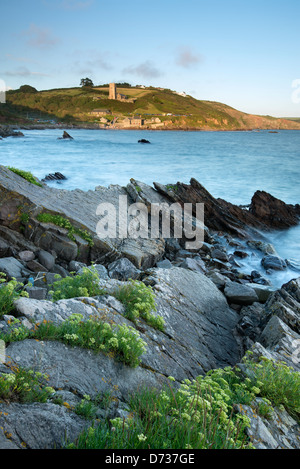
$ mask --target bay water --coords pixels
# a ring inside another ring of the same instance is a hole
[[[191,178],[197,179],[213,196],[240,205],[247,205],[256,190],[263,190],[290,204],[300,203],[300,131],[280,130],[276,134],[268,131],[228,132],[106,130],[68,129],[74,140],[60,140],[64,129],[47,129],[45,130],[23,130],[24,137],[4,139],[0,141],[0,164],[15,167],[31,172],[41,180],[49,173],[60,172],[68,179],[58,182],[48,182],[51,186],[68,190],[76,189],[93,190],[98,186],[108,186],[112,184],[127,185],[131,178],[152,185],[154,181],[164,184],[189,183]],[[300,262],[300,225],[294,228],[278,231],[268,234],[268,239],[274,246],[279,256]],[[292,278],[300,276],[300,272],[290,269],[272,275],[272,283],[278,286]],[[242,269],[248,271],[255,268],[260,271],[260,258],[251,257],[242,261]],[[150,144],[137,143],[141,139],[149,140]]]

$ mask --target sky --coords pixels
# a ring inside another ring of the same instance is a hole
[[[244,112],[279,117],[300,117],[300,36],[299,32],[300,0],[184,0],[127,0],[0,0],[0,81],[8,88],[16,89],[26,83],[40,90],[79,86],[82,78],[88,77],[97,85],[113,82],[125,82],[148,86],[162,87],[189,94],[198,99],[222,102]]]

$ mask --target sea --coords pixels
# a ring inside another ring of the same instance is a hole
[[[67,129],[73,140],[61,139],[64,128],[41,130],[22,130],[24,137],[4,139],[0,141],[0,164],[14,167],[30,171],[41,180],[50,173],[61,172],[67,179],[63,181],[48,183],[53,187],[69,190],[80,189],[84,191],[93,190],[98,186],[107,187],[112,184],[127,185],[132,178],[150,185],[156,182],[164,184],[189,183],[191,178],[196,178],[215,198],[221,198],[238,205],[249,205],[255,191],[262,190],[267,192],[289,204],[300,204],[300,131],[292,130],[282,130],[271,132],[267,130],[247,131],[176,131],[100,129],[96,130],[82,129]],[[266,241],[272,243],[280,257],[290,260],[294,263],[294,267],[271,275],[272,283],[278,287],[292,278],[300,276],[300,270],[295,270],[295,266],[300,265],[300,225],[292,228],[268,233]],[[261,271],[260,256],[252,254],[241,262],[241,270],[248,272],[255,269]],[[147,140],[151,143],[138,143],[142,139]]]

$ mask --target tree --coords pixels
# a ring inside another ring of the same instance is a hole
[[[93,81],[89,78],[82,78],[80,84],[80,86],[85,87],[92,87],[94,86]]]
[[[18,91],[26,93],[36,93],[38,92],[37,89],[29,85],[24,85],[20,86],[20,87]]]

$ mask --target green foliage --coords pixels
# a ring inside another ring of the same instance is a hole
[[[155,296],[152,290],[151,286],[147,286],[142,282],[131,280],[119,288],[115,293],[115,297],[125,305],[125,313],[126,317],[135,323],[140,316],[142,318],[151,326],[160,330],[164,330],[164,321],[162,317],[151,313],[151,311],[156,311]]]
[[[79,235],[82,239],[86,240],[90,246],[93,246],[93,240],[90,234],[86,230],[82,230],[73,226],[71,222],[67,219],[60,215],[55,215],[48,212],[44,212],[37,215],[37,220],[43,223],[51,223],[57,226],[59,226],[68,230],[68,236],[72,241],[76,242],[75,234]]]
[[[29,296],[23,289],[24,285],[22,283],[18,282],[14,278],[5,284],[5,275],[0,271],[0,318],[5,314],[9,314],[14,308],[14,301],[21,296]]]
[[[291,368],[287,366],[285,362],[275,362],[264,357],[260,358],[259,362],[250,361],[251,353],[249,351],[244,361],[249,369],[250,377],[254,385],[260,389],[260,395],[270,400],[275,407],[283,406],[293,416],[300,422],[300,375]]]
[[[96,412],[97,412],[97,408],[93,402],[92,401],[89,395],[84,395],[83,398],[80,403],[76,405],[74,411],[76,414],[81,416],[89,420],[95,418]]]
[[[47,386],[48,375],[44,374],[13,365],[10,368],[10,373],[5,373],[0,376],[0,401],[3,399],[23,403],[40,402],[44,403],[55,393],[54,388]]]
[[[92,449],[229,449],[252,448],[251,444],[247,441],[244,430],[249,424],[248,418],[239,414],[234,414],[229,403],[235,392],[220,372],[205,378],[198,378],[192,381],[185,380],[178,389],[170,385],[161,391],[147,388],[141,390],[131,396],[129,407],[130,414],[127,419],[117,418],[86,430],[80,436],[76,445],[69,445],[69,448]]]
[[[82,78],[80,84],[80,86],[85,87],[92,87],[94,86],[93,81],[89,78]]]
[[[16,174],[20,176],[24,179],[31,183],[40,187],[44,187],[40,184],[32,174],[31,172],[22,170],[13,167],[9,167],[8,165],[8,169]]]
[[[59,325],[49,322],[45,322],[39,325],[36,330],[32,333],[32,337],[41,340],[58,340],[72,346],[77,346],[95,351],[97,353],[101,352],[113,357],[132,367],[138,366],[140,362],[139,358],[145,350],[145,343],[140,339],[139,334],[136,330],[125,325],[117,325],[113,326],[97,318],[91,318],[85,321],[81,315],[75,314]]]
[[[49,292],[52,296],[52,301],[57,301],[62,299],[66,299],[80,297],[91,297],[101,295],[105,293],[103,289],[99,285],[99,276],[95,268],[93,267],[88,268],[84,266],[82,273],[71,276],[66,277],[56,281],[51,285],[52,290]],[[60,276],[58,275],[55,277],[60,278]]]

